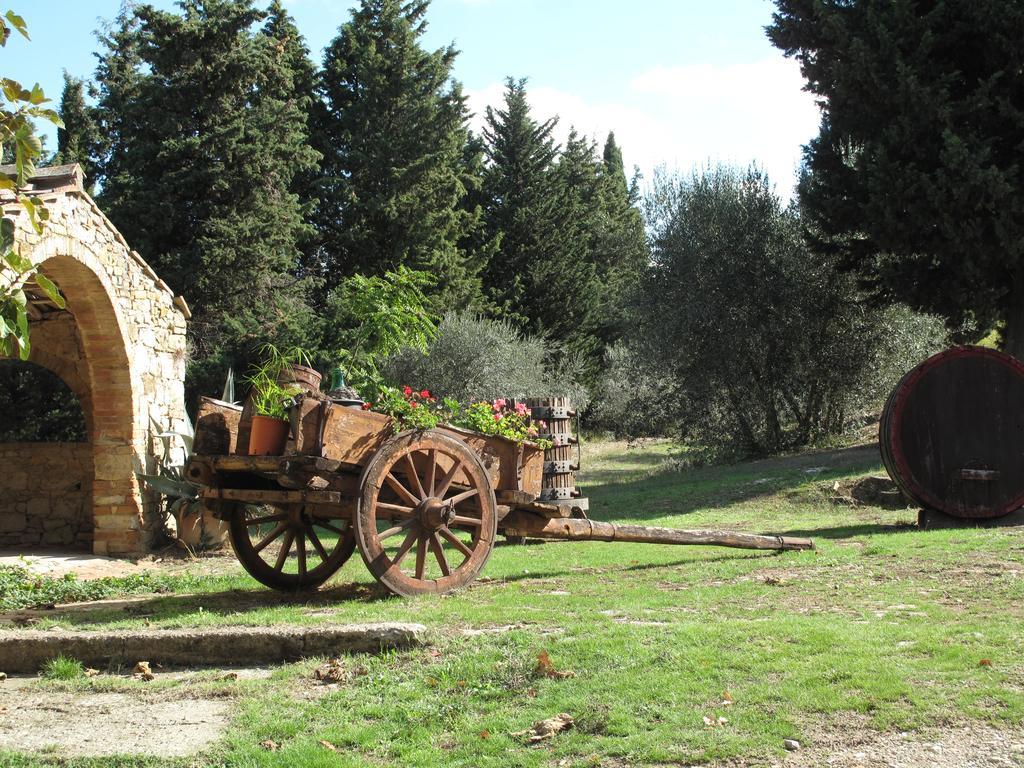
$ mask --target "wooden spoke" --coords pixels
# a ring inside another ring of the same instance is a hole
[[[283,534],[288,527],[287,522],[281,522],[275,528],[256,544],[252,547],[256,553],[260,552],[273,541]]]
[[[410,530],[405,539],[400,546],[393,561],[393,566],[399,566],[400,564],[416,542],[419,535],[419,530],[415,528]]]
[[[331,509],[298,503],[283,505],[276,510],[259,509],[256,505],[239,502],[225,504],[232,544],[240,563],[251,576],[269,587],[291,591],[317,588],[329,578],[354,554],[356,538],[350,522],[351,508],[341,514],[342,506]],[[294,546],[297,568],[286,567]],[[317,527],[332,531],[338,536],[324,537],[322,530],[318,536]],[[332,512],[323,519],[317,519],[317,511]],[[267,533],[265,528],[257,527],[261,522],[274,529]]]
[[[443,576],[450,576],[451,570],[443,551],[443,548],[438,538],[436,533],[431,533],[429,540],[430,547],[433,552],[441,570]]]
[[[287,513],[279,513],[247,519],[245,525],[249,527],[262,524],[268,522],[276,522],[287,519]]]
[[[416,579],[423,579],[425,566],[426,543],[426,539],[422,534],[418,539],[417,544],[415,572]]]
[[[377,509],[380,510],[395,512],[401,515],[407,516],[411,516],[414,510],[412,507],[382,502],[377,502]]]
[[[276,561],[274,566],[274,570],[279,572],[283,571],[294,537],[294,531],[289,527],[285,533],[284,539]]]
[[[309,538],[311,543],[318,554],[323,561],[329,560],[329,556],[321,541],[312,526],[307,528],[306,533]]]
[[[446,593],[469,585],[484,566],[493,548],[497,530],[497,509],[490,477],[476,449],[457,436],[440,430],[406,431],[383,444],[364,469],[359,502],[352,524],[360,553],[370,572],[392,592],[405,596]],[[420,494],[424,499],[414,504],[410,497]]]
[[[448,504],[454,505],[468,499],[478,495],[480,490],[474,488],[460,493],[445,500]]]
[[[446,539],[453,546],[467,557],[472,557],[473,551],[451,531],[446,526],[439,529],[438,533]]]
[[[336,533],[341,536],[344,536],[346,532],[343,528],[340,528],[330,524],[322,522],[323,521],[313,520],[313,525],[321,527]]]
[[[323,505],[318,505],[308,508],[310,516],[328,519],[343,519],[348,520],[351,516],[351,512],[348,510],[335,509],[331,507]]]
[[[450,470],[442,479],[439,486],[437,486],[433,495],[439,498],[443,498],[455,476],[462,467],[462,461],[457,459]]]
[[[400,533],[411,526],[416,521],[412,518],[410,518],[402,523],[386,530],[378,534],[378,540],[383,541]]]
[[[407,469],[409,477],[413,480],[414,489],[420,501],[426,498],[421,481],[416,468],[411,452],[404,455],[404,459]]]
[[[304,532],[300,529],[296,535],[297,547],[298,571],[300,578],[305,576],[307,572],[306,552]]]
[[[390,472],[385,476],[385,481],[397,494],[414,507],[420,502],[396,477]]]

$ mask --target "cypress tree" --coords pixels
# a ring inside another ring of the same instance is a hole
[[[1020,3],[979,0],[975,2],[917,2],[776,0],[778,10],[767,32],[774,45],[799,61],[809,89],[823,109],[819,134],[805,149],[806,171],[798,192],[819,254],[841,254],[846,266],[856,268],[878,299],[907,302],[919,309],[936,313],[969,338],[984,335],[994,321],[1005,323],[1005,348],[1024,359],[1024,175],[1020,158],[1024,139],[1024,99],[1021,95],[1021,73],[1024,69],[1024,8]]]
[[[631,182],[627,182],[621,150],[616,142],[614,133],[610,131],[603,149],[600,174],[601,215],[594,257],[602,286],[599,334],[604,344],[608,345],[620,338],[627,330],[629,309],[649,259],[649,254],[642,215],[637,205],[639,197],[639,178],[636,174]]]
[[[474,213],[459,204],[466,195],[463,153],[467,143],[467,109],[460,85],[450,77],[457,51],[451,46],[431,52],[422,47],[428,0],[363,0],[326,50],[322,74],[322,96],[325,105],[317,135],[324,158],[316,220],[321,242],[317,258],[330,288],[353,273],[377,274],[403,266],[431,273],[437,281],[432,294],[439,305],[467,305],[479,299],[479,265],[457,245],[475,225]]]
[[[301,205],[292,189],[295,174],[313,166],[316,155],[309,150],[305,114],[292,97],[293,78],[273,42],[252,30],[264,15],[247,0],[184,0],[180,15],[142,6],[124,14],[106,40],[108,49],[99,66],[100,112],[111,129],[102,203],[116,225],[174,289],[184,295],[192,307],[190,389],[212,391],[227,365],[244,366],[247,353],[260,341],[305,342],[314,323],[304,302],[305,286],[293,276],[299,254],[297,244],[305,230]]]
[[[64,85],[59,106],[59,112],[64,125],[57,130],[57,151],[52,161],[54,165],[77,163],[82,167],[86,177],[86,189],[92,193],[98,171],[97,158],[101,150],[100,133],[93,114],[85,100],[85,85],[82,79],[72,77],[65,71],[64,76]]]
[[[539,306],[545,299],[538,295],[533,273],[551,248],[556,224],[556,204],[552,170],[558,151],[552,136],[557,118],[539,122],[532,117],[526,95],[526,79],[506,81],[503,108],[487,108],[484,135],[488,165],[485,173],[484,188],[488,203],[485,216],[487,231],[501,242],[487,266],[484,278],[486,289],[499,315],[532,332],[542,331],[544,325]]]

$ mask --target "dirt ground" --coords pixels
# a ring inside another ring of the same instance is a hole
[[[1001,730],[978,724],[909,733],[881,733],[857,727],[836,727],[816,733],[814,745],[789,754],[784,759],[768,763],[774,768],[1017,768],[1024,765],[1024,733],[1019,730]]]
[[[27,678],[8,680],[0,684],[0,749],[33,753],[48,753],[79,757],[101,757],[124,754],[164,757],[181,757],[201,753],[220,739],[229,723],[231,702],[225,699],[181,698],[161,698],[124,693],[75,693],[32,690]]]

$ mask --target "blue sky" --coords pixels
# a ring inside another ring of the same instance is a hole
[[[615,130],[628,165],[637,164],[647,177],[658,164],[685,171],[713,162],[762,163],[784,197],[789,197],[800,148],[817,130],[817,111],[811,97],[803,92],[798,67],[770,46],[763,32],[774,6],[765,0],[434,0],[428,15],[427,45],[434,48],[453,42],[460,51],[455,74],[467,91],[478,125],[486,105],[498,103],[505,76],[529,77],[531,100],[540,118],[560,114],[562,137],[570,125],[602,142],[608,130]],[[13,40],[3,52],[3,72],[28,84],[38,81],[53,99],[59,98],[63,69],[77,76],[92,75],[97,47],[94,33],[102,20],[115,17],[121,0],[11,0],[9,4],[26,18],[33,42]],[[355,4],[346,0],[285,0],[316,58]],[[172,9],[172,1],[159,0],[153,4]]]

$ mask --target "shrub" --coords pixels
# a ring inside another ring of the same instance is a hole
[[[509,322],[484,318],[468,313],[450,312],[442,318],[435,337],[423,351],[414,347],[407,347],[386,361],[382,367],[385,379],[397,386],[408,384],[462,402],[548,396],[569,396],[577,407],[584,408],[591,398],[582,383],[583,360],[537,337],[521,335]]]

